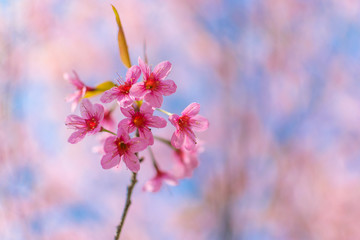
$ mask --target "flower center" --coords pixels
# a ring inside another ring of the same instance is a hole
[[[88,128],[88,130],[92,130],[96,128],[98,124],[97,120],[93,117],[91,119],[87,119],[86,122],[86,124]]]
[[[145,121],[144,117],[138,112],[136,113],[135,114],[133,118],[133,123],[134,123],[136,127],[140,127],[144,125]]]
[[[119,139],[117,139],[116,142],[117,147],[119,154],[119,155],[123,155],[126,151],[127,153],[128,147],[128,145],[121,140]]]
[[[182,116],[181,116],[178,121],[179,128],[182,130],[188,127],[189,127],[190,124],[189,123],[190,117],[186,115]]]
[[[157,88],[159,84],[159,81],[155,79],[154,75],[153,74],[152,72],[149,77],[146,81],[145,84],[145,88],[148,89],[153,90]]]
[[[132,86],[126,83],[122,85],[117,86],[119,87],[117,88],[121,91],[120,92],[124,94],[128,94],[130,90],[131,87]]]

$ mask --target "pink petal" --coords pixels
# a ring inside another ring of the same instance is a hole
[[[80,98],[81,98],[81,91],[79,90],[70,95],[65,98],[66,102],[71,102],[75,101]]]
[[[201,132],[207,130],[209,126],[209,121],[204,117],[200,115],[196,115],[190,119],[190,123],[193,130]]]
[[[133,107],[131,106],[124,108],[120,108],[121,111],[125,117],[131,118],[133,114],[134,116],[135,112],[135,111]]]
[[[184,146],[186,150],[190,151],[194,149],[196,145],[196,140],[190,136],[186,134],[185,137],[184,142]]]
[[[116,137],[114,136],[110,136],[112,137],[108,137],[105,141],[104,145],[104,149],[105,153],[112,153],[116,151],[117,149],[116,142],[115,144]]]
[[[71,75],[67,73],[64,74],[64,79],[68,81],[78,89],[80,89],[84,87],[85,86],[84,84],[79,78],[76,72],[74,71],[72,71],[73,75]]]
[[[133,66],[127,71],[126,76],[126,81],[130,82],[132,84],[136,83],[141,74],[141,69],[137,66],[135,65]]]
[[[125,131],[127,130],[123,128],[122,125],[121,126],[119,122],[118,126],[117,135],[120,139],[121,137],[125,143],[129,142],[130,138],[127,131]]]
[[[174,81],[170,80],[165,80],[160,82],[160,90],[161,88],[160,92],[165,96],[168,96],[176,92],[177,86]]]
[[[141,113],[146,114],[152,115],[154,111],[154,110],[151,106],[151,105],[145,102],[143,102],[141,106],[140,111]]]
[[[109,169],[114,167],[118,165],[119,164],[121,159],[119,155],[118,154],[114,156],[113,153],[108,153],[103,156],[101,160],[101,165],[103,169]]]
[[[200,104],[196,103],[192,103],[190,104],[183,110],[182,115],[186,115],[190,117],[194,116],[199,113],[200,109]]]
[[[125,108],[131,105],[134,101],[135,100],[134,97],[129,94],[125,95],[123,95],[122,99],[119,100],[119,97],[118,100],[119,104],[121,108]]]
[[[150,90],[147,90],[145,87],[144,82],[139,82],[137,83],[136,83],[132,86],[130,90],[130,95],[131,93],[134,97],[138,98],[142,98],[146,93],[150,92]]]
[[[148,144],[148,141],[146,139],[138,137],[135,137],[129,141],[129,152],[131,152],[133,153],[141,151],[147,148]]]
[[[171,144],[176,148],[180,148],[183,144],[184,143],[185,135],[182,131],[178,130],[176,130],[173,134],[171,140]]]
[[[139,128],[139,133],[140,137],[141,137],[147,140],[148,141],[148,145],[152,145],[154,144],[154,140],[153,135],[149,128],[145,127],[143,128]]]
[[[69,126],[70,127],[76,125],[74,126],[84,125],[85,128],[86,126],[86,124],[84,119],[76,115],[72,114],[68,116],[67,117],[65,121],[65,124]]]
[[[97,120],[99,121],[99,125],[100,125],[104,117],[104,111],[105,111],[103,106],[100,104],[94,104],[93,107],[93,111],[94,109],[93,115],[96,119]]]
[[[168,184],[169,185],[174,186],[178,185],[178,183],[177,179],[173,176],[167,173],[165,173],[164,172],[163,177],[164,182]]]
[[[153,74],[157,80],[162,80],[166,78],[170,72],[171,70],[172,64],[168,61],[163,61],[156,66],[153,71]]]
[[[69,143],[73,144],[77,143],[82,140],[85,136],[87,132],[84,130],[81,130],[77,131],[71,134],[71,135],[68,140]]]
[[[148,181],[147,181],[143,187],[144,192],[145,191],[152,192],[157,192],[161,189],[162,183],[162,179],[158,177],[156,177],[152,179]]]
[[[147,64],[142,61],[140,57],[138,59],[138,64],[144,76],[144,79],[146,79],[150,76],[151,72],[150,68]]]
[[[80,108],[81,116],[88,119],[92,117],[93,116],[93,112],[94,112],[93,106],[90,101],[89,99],[85,98],[81,101]]]
[[[118,97],[121,93],[118,88],[119,87],[114,87],[104,92],[100,99],[101,102],[105,103],[109,103],[118,98]]]
[[[161,94],[159,93],[157,93],[153,91],[145,95],[145,101],[146,101],[153,107],[161,107],[163,100],[163,98]]]
[[[168,119],[171,123],[172,125],[176,127],[176,128],[178,131],[180,127],[179,126],[178,122],[180,117],[176,114],[171,114],[173,115],[170,115]]]
[[[159,128],[163,128],[167,125],[167,121],[161,117],[156,116],[152,116],[148,121],[148,126],[151,127]]]
[[[131,121],[131,120],[127,118],[122,120],[121,120],[118,125],[118,127],[123,129],[127,132],[130,133],[134,131],[136,129],[132,126]]]
[[[128,168],[132,171],[134,172],[138,172],[140,168],[140,163],[138,159],[134,153],[125,153],[123,157],[123,160]]]

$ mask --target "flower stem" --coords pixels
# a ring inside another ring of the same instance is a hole
[[[159,168],[157,163],[155,159],[155,157],[151,148],[152,147],[148,147],[148,151],[149,150],[153,165],[156,171],[159,172]]]
[[[127,193],[126,200],[124,208],[120,222],[117,228],[116,234],[114,239],[117,240],[119,239],[120,235],[122,229],[130,206],[132,202],[131,201],[131,196],[136,183],[137,183],[137,173],[134,172],[133,171],[130,185],[127,188]],[[139,159],[140,163],[143,161],[143,157],[139,158],[138,153],[135,153],[136,157]],[[113,134],[112,132],[102,128],[102,132],[104,129],[104,131],[109,132]],[[136,137],[140,136],[139,135],[138,129],[136,132]]]
[[[155,109],[168,115],[169,116],[173,115],[171,114],[173,113],[170,113],[164,110],[159,108],[155,108]]]
[[[102,127],[100,131],[103,132],[107,132],[116,136],[116,135],[118,135],[113,132]]]
[[[173,145],[172,147],[171,141],[161,137],[155,136],[154,135],[154,139],[155,139],[162,142],[166,144],[174,150],[176,150],[176,149]]]
[[[117,227],[116,235],[115,236],[115,240],[118,240],[120,236],[121,231],[125,221],[129,208],[131,204],[131,197],[134,187],[137,182],[137,173],[133,172],[130,185],[127,188],[127,195],[124,209],[122,215],[121,220],[118,226]]]

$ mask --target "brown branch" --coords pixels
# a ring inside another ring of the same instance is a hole
[[[137,173],[133,172],[130,185],[127,188],[127,195],[124,209],[122,215],[120,223],[117,227],[116,235],[115,236],[115,240],[118,240],[120,236],[121,231],[128,211],[131,204],[131,197],[134,187],[137,182]]]

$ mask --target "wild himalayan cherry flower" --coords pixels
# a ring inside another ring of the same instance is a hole
[[[71,107],[71,111],[74,112],[78,104],[84,96],[87,91],[90,91],[95,89],[90,87],[89,87],[84,84],[79,78],[76,72],[74,70],[72,75],[71,75],[67,73],[64,74],[64,79],[70,82],[76,88],[76,92],[66,98],[66,101],[69,102],[73,102]]]
[[[143,102],[139,110],[135,109],[131,106],[127,108],[121,108],[121,111],[127,118],[120,121],[118,126],[121,126],[130,133],[135,131],[136,127],[139,131],[139,135],[148,141],[149,145],[153,145],[154,141],[153,135],[149,127],[162,128],[166,126],[167,124],[166,120],[162,118],[157,116],[153,116],[154,111],[151,106],[147,103]]]
[[[209,124],[208,120],[204,117],[199,115],[198,114],[200,110],[200,104],[196,103],[192,103],[186,107],[180,116],[173,114],[169,116],[169,121],[177,128],[171,138],[171,143],[175,148],[180,149],[183,145],[186,150],[190,151],[195,147],[196,141],[196,137],[193,131],[194,130],[199,132],[204,131],[208,128]]]
[[[118,99],[117,100],[121,107],[126,107],[132,104],[135,99],[130,93],[130,90],[132,86],[136,83],[141,74],[141,69],[137,66],[132,66],[127,72],[126,77],[126,81],[122,83],[119,80],[119,85],[112,88],[104,93],[100,99],[103,103],[109,103],[116,99]]]
[[[195,148],[190,151],[188,151],[183,147],[174,151],[175,158],[176,162],[174,166],[174,176],[178,179],[189,178],[192,176],[194,169],[198,167],[199,163],[198,158],[198,153],[202,151],[202,147],[201,146],[200,148],[198,143]]]
[[[134,172],[138,172],[140,168],[140,163],[135,153],[144,150],[148,145],[148,141],[142,138],[136,137],[131,139],[126,131],[122,127],[118,127],[117,136],[112,136],[106,139],[104,146],[105,155],[102,157],[101,162],[103,169],[109,169],[119,164],[122,159],[129,169]]]
[[[78,130],[69,137],[68,142],[74,144],[78,142],[84,138],[87,133],[91,135],[96,133],[101,130],[101,124],[103,120],[104,116],[104,107],[100,104],[93,104],[86,98],[81,101],[80,107],[81,117],[74,115],[69,115],[66,120],[66,125],[73,129]]]
[[[170,62],[166,61],[161,62],[155,67],[153,71],[151,71],[150,67],[139,58],[138,61],[140,69],[143,74],[144,81],[134,84],[130,91],[133,96],[140,98],[144,97],[145,101],[149,103],[154,107],[161,107],[163,100],[163,95],[168,96],[174,93],[177,87],[173,80],[164,80],[170,72],[172,66]]]
[[[160,189],[163,183],[164,182],[168,184],[168,185],[175,186],[179,183],[178,182],[176,178],[170,174],[162,171],[161,170],[157,170],[156,176],[146,182],[143,188],[144,191],[153,192],[158,192]]]

